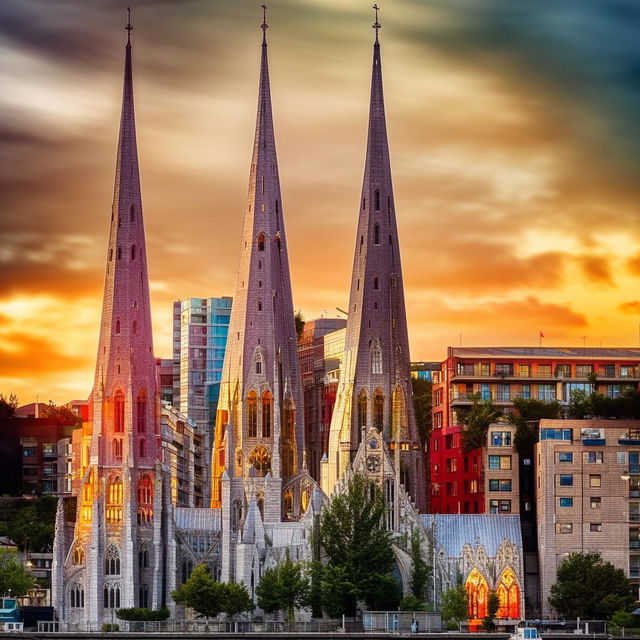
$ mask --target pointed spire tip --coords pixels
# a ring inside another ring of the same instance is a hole
[[[133,27],[131,23],[131,11],[130,7],[127,7],[128,17],[128,21],[126,27],[125,25],[125,29],[127,32],[127,45],[131,44],[130,38]]]
[[[261,25],[261,28],[263,32],[263,44],[266,44],[266,31],[268,27],[268,25],[266,19],[267,4],[262,4],[261,6],[263,10],[263,21]]]
[[[379,29],[383,26],[379,23],[378,16],[378,11],[380,10],[377,4],[377,3],[372,6],[375,11],[375,21],[372,27],[375,31],[376,32],[375,37],[375,44],[378,44],[378,35]]]

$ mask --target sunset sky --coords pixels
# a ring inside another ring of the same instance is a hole
[[[640,49],[640,5],[633,0],[379,0],[387,118],[404,273],[412,359],[443,360],[447,345],[537,345],[541,329],[547,346],[638,346],[640,333]],[[0,393],[17,393],[22,403],[87,397],[95,360],[113,184],[125,40],[126,0],[1,0],[0,5]],[[131,0],[136,115],[150,274],[156,356],[170,357],[171,302],[180,297],[233,295],[255,119],[262,16],[258,0]],[[365,150],[373,21],[372,0],[271,0],[268,13],[271,86],[295,307],[308,319],[346,307]]]

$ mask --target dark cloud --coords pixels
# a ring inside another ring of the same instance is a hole
[[[636,315],[640,314],[640,301],[636,300],[634,301],[624,302],[619,305],[619,309],[624,313]]]
[[[586,255],[579,258],[579,263],[588,279],[596,283],[613,286],[614,284],[609,263],[606,258],[598,256],[590,256]]]

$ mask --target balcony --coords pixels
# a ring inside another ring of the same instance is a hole
[[[618,444],[623,445],[640,446],[640,431],[632,431],[618,439]]]
[[[602,438],[583,438],[582,441],[583,446],[605,446],[606,444],[606,440]]]
[[[630,513],[629,516],[629,522],[636,523],[640,522],[640,513]]]

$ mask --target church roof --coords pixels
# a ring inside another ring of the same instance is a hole
[[[174,518],[177,529],[184,531],[203,531],[207,532],[218,531],[221,529],[221,516],[220,509],[204,508],[176,507],[174,510]]]
[[[421,518],[425,528],[430,529],[435,525],[436,549],[444,548],[447,557],[460,557],[465,543],[474,546],[477,542],[483,546],[488,556],[495,556],[500,545],[506,539],[522,548],[522,539],[519,516],[515,515],[489,514],[422,514]]]

